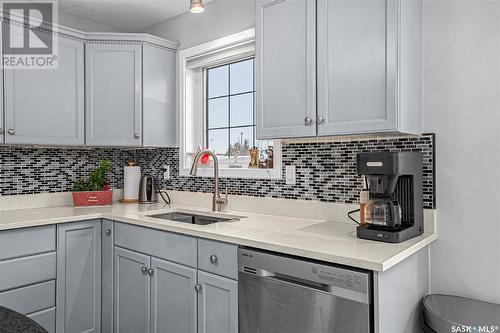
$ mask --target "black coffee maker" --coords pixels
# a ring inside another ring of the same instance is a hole
[[[368,153],[358,153],[357,158],[357,173],[365,176],[369,193],[369,200],[365,205],[364,209],[365,223],[357,227],[357,236],[360,238],[394,243],[398,243],[422,234],[424,229],[423,222],[422,156],[420,152],[372,152]]]

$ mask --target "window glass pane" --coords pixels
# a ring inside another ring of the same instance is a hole
[[[233,96],[230,97],[230,110],[231,114],[230,119],[230,126],[248,126],[254,124],[254,96],[253,92],[248,94],[245,94]]]
[[[208,128],[229,127],[229,114],[228,103],[229,97],[222,97],[220,98],[212,99],[208,100]]]
[[[217,130],[209,130],[208,133],[208,148],[213,151],[218,155],[227,155],[228,149],[228,129],[219,129]]]
[[[231,129],[230,142],[231,152],[230,156],[249,156],[249,151],[251,147],[252,149],[253,143],[253,126],[250,127],[234,128]]]
[[[254,62],[252,58],[248,60],[236,63],[230,65],[230,93],[234,94],[252,91],[254,90]]]
[[[223,66],[215,68],[208,70],[208,97],[211,98],[221,96],[228,95],[229,89],[229,66]]]

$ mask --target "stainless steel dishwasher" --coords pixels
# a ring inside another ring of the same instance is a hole
[[[240,248],[238,252],[239,278],[239,333],[318,333],[322,332],[337,333],[358,333],[371,332],[372,322],[372,303],[371,272],[337,266],[320,264],[313,262],[251,249]]]

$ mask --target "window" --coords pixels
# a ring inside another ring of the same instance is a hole
[[[259,154],[260,168],[273,167],[269,163],[270,156],[269,151],[274,148],[272,141],[266,141],[256,140],[255,108],[254,57],[232,63],[206,69],[206,77],[205,81],[206,87],[206,147],[214,151],[219,157],[221,162],[231,160],[230,165],[234,167],[247,167],[250,162],[250,149],[256,148]]]
[[[179,175],[188,175],[196,152],[202,147],[214,150],[219,159],[220,175],[224,177],[253,178],[281,178],[281,146],[279,141],[256,140],[256,130],[255,83],[255,32],[253,28],[245,31],[203,44],[179,51],[178,59],[179,103]],[[198,176],[213,176],[212,163],[207,163],[199,168]]]

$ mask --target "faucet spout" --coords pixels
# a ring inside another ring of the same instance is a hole
[[[220,197],[219,186],[219,168],[217,155],[212,151],[207,149],[203,149],[196,154],[190,171],[190,176],[196,176],[197,174],[199,161],[201,157],[207,154],[211,156],[214,162],[214,190],[212,206],[212,211],[221,211],[224,206],[227,205],[227,188],[226,193],[225,199]]]

